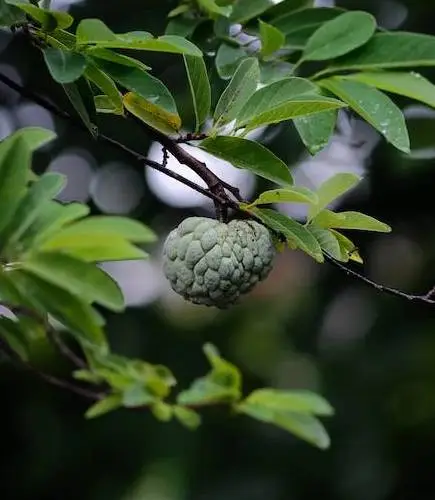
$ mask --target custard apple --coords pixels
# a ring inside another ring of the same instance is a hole
[[[193,303],[225,308],[237,301],[240,295],[250,291],[257,282],[266,278],[272,267],[275,250],[270,233],[263,225],[251,220],[233,220],[227,224],[213,219],[201,217],[191,217],[186,219],[168,235],[163,248],[163,266],[164,272],[174,291]]]

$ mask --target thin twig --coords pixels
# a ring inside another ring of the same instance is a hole
[[[435,285],[430,291],[425,294],[410,294],[400,290],[380,284],[355,271],[336,260],[331,256],[325,252],[325,258],[336,267],[343,271],[348,275],[359,280],[381,292],[394,296],[403,298],[415,302],[417,301],[432,305],[435,305]]]

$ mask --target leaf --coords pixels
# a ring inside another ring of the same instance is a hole
[[[115,84],[113,80],[104,72],[100,69],[94,64],[92,63],[88,65],[85,71],[85,76],[97,86],[108,98],[113,107],[115,114],[123,115],[123,105],[122,96]]]
[[[236,0],[234,6],[233,11],[231,15],[231,20],[235,23],[240,23],[242,24],[260,15],[276,4],[278,2],[271,0]]]
[[[287,165],[264,146],[256,142],[236,137],[220,136],[208,138],[201,142],[200,148],[217,157],[226,160],[235,166],[252,172],[262,177],[277,183],[287,185],[292,184],[293,180]]]
[[[255,207],[253,208],[249,208],[247,211],[255,215],[267,226],[271,229],[282,234],[289,242],[302,250],[312,257],[318,262],[323,262],[324,260],[323,254],[320,245],[316,239],[307,228],[291,218],[271,209],[260,209]]]
[[[275,82],[289,77],[292,73],[293,65],[285,61],[275,60],[269,61],[260,61],[260,70],[261,74],[260,79],[261,84],[268,85]]]
[[[260,34],[261,46],[261,54],[263,57],[271,55],[282,47],[285,41],[285,35],[275,27],[260,20],[259,21]]]
[[[327,253],[337,260],[342,260],[342,250],[339,242],[336,236],[332,232],[331,230],[317,227],[313,225],[310,225],[306,227],[313,235],[319,243],[319,244],[323,251]]]
[[[343,9],[318,7],[314,8],[309,8],[286,14],[273,19],[269,22],[286,35],[285,46],[291,48],[302,49],[312,34],[324,23],[335,18],[344,12]]]
[[[88,217],[69,225],[61,231],[54,234],[53,238],[56,239],[66,237],[74,237],[86,239],[92,239],[93,236],[104,235],[112,236],[114,238],[122,238],[135,243],[151,243],[157,240],[156,234],[149,228],[140,222],[128,217],[97,215]]]
[[[50,131],[35,127],[28,127],[16,132],[0,142],[0,177],[1,181],[0,186],[0,237],[5,228],[10,222],[20,201],[25,191],[31,165],[31,156],[33,151],[51,140],[55,137],[54,133]]]
[[[322,210],[313,220],[313,224],[325,228],[347,229],[360,230],[379,232],[391,232],[391,227],[370,216],[357,212],[350,211],[344,212],[334,212],[327,210]]]
[[[56,252],[41,252],[31,255],[28,259],[21,263],[20,268],[45,281],[61,288],[89,303],[96,302],[115,311],[122,311],[124,308],[124,302],[122,294],[116,283],[111,278],[95,265],[89,264],[64,254]]]
[[[214,123],[215,127],[228,123],[235,119],[241,109],[256,90],[259,82],[260,73],[257,59],[253,58],[248,58],[241,62],[228,85],[222,94],[216,106],[214,114]]]
[[[86,106],[78,88],[75,82],[69,84],[64,84],[63,88],[67,96],[74,108],[77,113],[80,117],[87,128],[94,137],[96,136],[96,126],[92,123],[89,112]]]
[[[402,152],[406,153],[410,153],[410,145],[408,133],[404,117],[401,111],[388,96],[378,90],[360,82],[346,80],[336,77],[326,79],[318,83],[326,88],[345,102],[357,113],[381,133],[386,139],[389,142]]]
[[[112,77],[117,82],[128,90],[149,101],[154,107],[158,107],[172,115],[177,115],[177,109],[174,99],[169,91],[161,81],[142,70],[136,68],[110,62],[103,61],[99,64],[99,68]]]
[[[215,14],[226,17],[230,15],[232,8],[231,6],[219,6],[216,2],[215,0],[198,0],[198,4],[200,8],[209,14]]]
[[[133,92],[129,92],[123,96],[123,102],[126,109],[132,114],[151,127],[158,130],[163,133],[168,135],[173,134],[179,131],[181,127],[181,119],[178,114],[169,112],[150,101],[143,98]]]
[[[123,393],[122,402],[123,406],[130,408],[138,407],[143,406],[148,406],[156,401],[156,397],[149,392],[144,385],[140,383],[137,383],[133,385]]]
[[[193,34],[195,30],[205,19],[198,17],[185,17],[179,16],[170,20],[166,27],[165,32],[166,35],[175,35],[187,38],[190,38]]]
[[[321,61],[331,59],[341,56],[367,43],[374,34],[376,29],[376,20],[372,15],[366,12],[358,11],[345,12],[334,19],[328,21],[317,29],[310,38],[305,47],[302,60]]]
[[[304,187],[295,186],[287,188],[271,190],[263,192],[256,200],[249,204],[248,208],[259,205],[274,203],[301,203],[314,204],[318,203],[318,198],[315,193]]]
[[[312,7],[315,0],[283,0],[279,1],[273,1],[274,5],[266,11],[262,17],[264,17],[268,20],[274,19]]]
[[[335,128],[337,117],[337,110],[328,111],[310,116],[298,118],[294,119],[294,124],[299,135],[303,143],[310,153],[310,154],[315,155],[327,146],[330,140]]]
[[[172,419],[173,415],[173,407],[169,404],[163,401],[157,401],[152,405],[151,405],[150,409],[155,418],[163,422],[168,422]]]
[[[107,350],[107,342],[105,336],[97,319],[96,311],[90,305],[86,303],[78,297],[70,293],[61,287],[53,285],[35,275],[31,274],[26,271],[20,271],[14,270],[9,273],[14,283],[19,289],[20,293],[38,304],[38,309],[45,314],[48,313],[62,323],[73,332],[77,335],[78,340],[84,345],[98,346],[99,349]]]
[[[13,5],[20,9],[42,25],[43,29],[51,31],[57,28],[68,28],[74,21],[73,17],[66,12],[44,9],[31,4],[26,1],[20,0],[6,0],[6,3]]]
[[[28,305],[18,289],[15,285],[13,281],[11,280],[8,272],[0,269],[0,299],[3,304],[14,305]]]
[[[422,102],[430,106],[435,107],[435,85],[418,73],[412,72],[400,72],[375,71],[371,72],[363,72],[343,76],[344,79],[349,80],[358,81],[385,91],[408,97],[415,100]]]
[[[93,404],[86,412],[84,416],[88,419],[95,418],[101,416],[121,407],[122,407],[122,396],[118,394],[111,394]]]
[[[239,370],[233,365],[222,358],[214,346],[206,343],[204,350],[212,369],[206,376],[194,381],[189,389],[180,393],[177,398],[178,405],[203,405],[219,403],[226,403],[238,401],[241,396],[241,375]]]
[[[90,47],[86,49],[85,54],[97,60],[95,61],[97,65],[99,64],[98,59],[130,67],[136,68],[142,71],[147,71],[151,69],[150,67],[138,60],[128,56],[111,51],[113,50],[96,47]]]
[[[338,242],[340,246],[341,254],[341,259],[336,260],[341,260],[348,263],[349,259],[361,264],[364,263],[354,243],[348,238],[334,229],[328,230],[334,235]]]
[[[0,338],[4,340],[13,352],[23,361],[28,361],[28,350],[27,339],[25,333],[18,322],[3,316],[0,316]]]
[[[202,57],[202,53],[200,49],[184,38],[174,35],[164,35],[155,39],[150,33],[144,32],[131,32],[123,34],[115,34],[101,21],[97,19],[85,19],[80,22],[77,28],[76,36],[78,45],[86,45],[91,44],[98,47],[109,48],[117,48],[135,50],[140,50],[172,53],[189,55],[197,57]]]
[[[322,210],[335,200],[351,189],[361,181],[361,177],[350,173],[338,173],[333,176],[321,184],[317,191],[318,203],[310,208],[308,218],[309,220],[313,218]]]
[[[25,22],[25,17],[24,12],[16,7],[11,5],[7,5],[8,2],[0,1],[0,27],[9,27],[16,23]]]
[[[53,79],[59,83],[69,83],[73,82],[82,76],[86,68],[87,62],[86,58],[80,53],[70,51],[66,51],[56,48],[49,47],[43,50],[43,55],[48,69]]]
[[[190,429],[195,430],[200,426],[201,422],[201,417],[198,413],[191,409],[186,407],[176,405],[173,408],[173,414],[181,424]]]
[[[7,241],[7,247],[11,248],[19,242],[21,238],[38,217],[52,198],[58,194],[65,184],[65,176],[55,173],[46,173],[32,184],[26,194],[21,200],[8,226],[5,230],[4,237]]]
[[[38,214],[37,219],[33,222],[32,226],[28,228],[21,238],[21,247],[23,252],[36,248],[54,234],[62,227],[75,220],[85,217],[89,213],[90,209],[85,205],[78,203],[72,203],[65,205],[52,201],[47,204],[42,212]]]
[[[196,121],[196,131],[198,132],[202,124],[206,121],[209,116],[211,105],[211,90],[206,67],[204,59],[190,56],[183,56],[191,92],[193,102]]]
[[[239,66],[243,59],[247,59],[248,57],[245,51],[240,47],[235,47],[226,43],[222,43],[219,47],[215,59],[215,64],[218,74],[220,78],[225,80],[231,78],[236,70]]]
[[[413,68],[421,66],[431,66],[435,65],[435,37],[430,35],[402,32],[393,32],[389,33],[378,33],[365,45],[351,54],[346,55],[335,61],[333,65],[328,68],[328,71],[333,71],[345,69],[368,69],[412,67]]]

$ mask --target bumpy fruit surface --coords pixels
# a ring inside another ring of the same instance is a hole
[[[213,219],[201,217],[192,217],[186,219],[168,235],[163,248],[163,266],[164,272],[174,291],[193,303],[224,308],[236,302],[240,295],[250,291],[258,281],[263,280],[270,272],[275,251],[269,231],[262,225],[254,221],[234,220],[226,224]]]

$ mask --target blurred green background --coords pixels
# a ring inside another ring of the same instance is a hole
[[[435,309],[378,293],[327,264],[321,266],[300,253],[289,251],[279,256],[273,274],[240,305],[221,313],[181,302],[166,288],[159,263],[160,242],[152,250],[152,260],[138,268],[127,265],[110,268],[125,289],[130,306],[125,314],[108,316],[108,331],[114,351],[168,365],[177,376],[180,389],[208,369],[200,347],[208,340],[216,344],[225,356],[240,367],[245,376],[245,391],[262,386],[312,389],[324,395],[336,409],[336,416],[325,421],[333,446],[322,452],[275,428],[212,408],[204,414],[204,426],[192,433],[176,423],[158,423],[148,413],[123,410],[90,422],[83,418],[87,402],[5,364],[0,364],[1,417],[0,466],[0,499],[9,500],[423,500],[435,498]],[[376,281],[413,292],[428,290],[435,283],[435,122],[433,114],[402,99],[395,101],[407,109],[413,152],[410,158],[401,155],[381,141],[361,153],[366,131],[338,142],[337,150],[326,152],[310,171],[312,183],[323,169],[365,170],[365,186],[342,203],[343,208],[362,210],[394,226],[392,235],[354,235],[366,264],[360,270]],[[87,200],[96,212],[127,213],[146,222],[162,237],[185,216],[209,213],[208,206],[176,206],[165,202],[162,189],[147,182],[143,171],[120,154],[97,143],[1,85],[0,90],[0,132],[3,136],[22,125],[52,126],[60,136],[53,146],[35,155],[36,169],[50,168],[65,171],[71,180],[63,199]],[[115,31],[148,30],[158,35],[165,31],[165,15],[177,2],[166,0],[81,1],[69,6],[75,18],[99,17]],[[340,6],[371,11],[386,27],[434,34],[435,4],[432,0],[342,0]],[[18,38],[11,41],[6,33],[0,33],[0,70],[68,107],[59,89],[48,79],[38,53]],[[181,62],[176,56],[146,56],[145,60],[174,93],[185,118],[192,114]],[[293,127],[285,126],[268,138],[269,146],[291,165],[297,164],[304,153]],[[103,120],[101,128],[144,153],[151,145],[140,129],[126,126],[118,117]],[[47,371],[68,376],[71,366],[45,345],[39,346],[39,364]],[[176,200],[183,196],[175,191],[165,195]],[[252,179],[239,178],[239,183],[252,186]],[[423,72],[435,82],[434,69]]]

